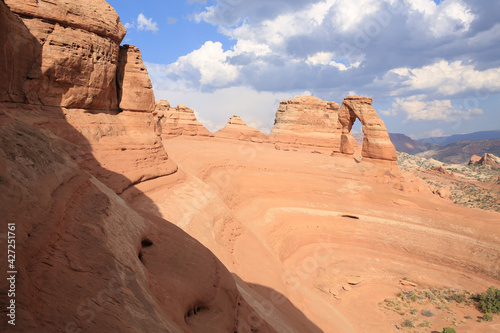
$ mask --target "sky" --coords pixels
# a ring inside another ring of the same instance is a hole
[[[231,115],[239,115],[246,123],[267,133],[271,130],[279,102],[296,96],[311,95],[341,104],[344,97],[353,94],[373,97],[373,105],[391,133],[404,133],[414,139],[500,129],[500,1],[494,0],[179,0],[108,0],[118,13],[128,32],[121,44],[138,45],[150,76],[156,99],[166,99],[174,106],[181,103],[195,110],[198,119],[211,131],[222,128]]]

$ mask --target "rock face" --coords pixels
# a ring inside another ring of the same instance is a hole
[[[175,173],[178,168],[164,150],[159,136],[155,134],[154,97],[149,78],[141,59],[139,50],[132,46],[124,46],[120,52],[120,65],[118,64],[119,44],[125,32],[115,11],[104,1],[93,1],[84,4],[76,1],[6,1],[18,15],[12,14],[2,1],[0,11],[5,19],[0,23],[7,27],[0,36],[5,58],[1,58],[0,67],[7,70],[0,73],[5,90],[0,93],[0,101],[29,103],[20,105],[13,103],[4,106],[7,113],[14,117],[34,126],[43,128],[66,140],[68,153],[87,171],[118,193],[139,182]],[[117,80],[120,87],[120,102],[123,112],[118,112],[118,99]]]
[[[5,2],[12,12],[17,13],[39,44],[33,48],[40,50],[42,57],[35,57],[37,61],[32,62],[27,73],[24,65],[15,72],[16,78],[23,81],[23,87],[20,95],[9,97],[8,101],[24,101],[28,103],[76,108],[107,109],[117,109],[116,68],[119,52],[119,45],[125,34],[125,30],[113,8],[103,0],[92,0],[88,2],[61,0],[50,1],[6,0]],[[19,62],[26,62],[30,56],[31,45],[20,53]],[[25,40],[14,41],[10,38],[12,44],[18,47],[22,44],[26,44]]]
[[[169,102],[165,100],[156,101],[156,107],[155,111],[160,127],[159,131],[164,138],[182,135],[197,136],[214,136],[197,120],[193,110],[182,104],[178,104],[177,107],[171,107]]]
[[[307,146],[326,147],[336,152],[340,152],[340,141],[341,127],[338,118],[339,105],[335,102],[324,101],[316,97],[310,96],[297,97],[281,102],[276,114],[275,123],[269,136],[271,140],[277,143],[291,144]]]
[[[226,124],[225,127],[215,133],[215,137],[240,140],[245,141],[260,142],[264,142],[268,140],[267,136],[258,130],[254,128],[247,125],[243,121],[239,116],[233,115]]]
[[[169,159],[154,131],[153,113],[126,111],[75,109],[58,106],[23,104],[15,99],[27,92],[16,80],[18,74],[27,67],[15,68],[9,61],[23,65],[35,59],[23,56],[23,45],[33,45],[26,30],[0,0],[0,25],[13,28],[0,29],[0,37],[6,56],[0,58],[0,68],[8,70],[1,77],[15,78],[0,104],[0,224],[3,230],[15,225],[16,256],[15,271],[16,330],[23,332],[179,332],[276,332],[242,297],[232,275],[210,251],[183,231],[167,221],[133,209],[114,192],[148,179],[165,176],[175,164]],[[83,18],[71,19],[72,15],[87,15],[89,21],[98,20],[88,31],[100,31],[99,23],[103,12],[91,5],[101,1],[90,1],[82,5],[92,12],[78,12],[78,4],[69,12],[66,2],[40,0],[26,6],[34,12],[26,10],[34,22],[52,24],[48,19],[37,19],[42,14],[56,20],[42,9],[42,4],[54,9],[51,13],[57,16],[62,11],[72,23],[70,31]],[[50,103],[58,101],[67,106],[71,96],[65,89],[58,89],[59,79],[83,83],[88,73],[64,66],[44,77]],[[0,281],[0,304],[7,306],[12,298],[7,294],[11,284],[5,278]],[[107,95],[109,87],[102,87],[102,94],[95,85],[91,93],[94,97]],[[12,331],[12,326],[3,319],[0,323],[0,331]],[[19,32],[21,44],[13,41],[7,33]],[[55,51],[53,63],[63,64],[69,58],[57,59],[59,53]],[[7,273],[7,262],[2,260],[0,269]],[[74,85],[75,91],[90,92],[81,86]],[[7,253],[7,242],[1,241],[1,250]],[[81,45],[83,41],[76,39],[73,45]],[[112,184],[113,190],[102,183]]]
[[[492,154],[486,153],[481,157],[480,157],[476,155],[471,156],[471,157],[468,164],[488,165],[494,168],[500,168],[500,158]]]
[[[151,82],[146,68],[143,63],[140,51],[137,47],[130,45],[120,46],[117,74],[119,108],[123,110],[146,112],[152,112],[155,108],[155,100]]]
[[[39,68],[41,64],[40,58],[43,49],[37,39],[33,37],[20,18],[11,12],[4,2],[0,0],[0,29],[3,33],[0,36],[0,59],[5,60],[0,62],[0,101],[25,102],[27,91],[24,87],[25,83],[32,68]]]
[[[391,142],[384,123],[380,118],[372,106],[372,98],[359,96],[347,96],[343,102],[339,114],[339,120],[342,126],[342,131],[340,149],[343,154],[354,154],[355,141],[350,132],[355,120],[359,119],[362,125],[362,130],[364,134],[362,152],[362,156],[366,158],[393,161],[397,160],[396,150]]]
[[[65,143],[3,113],[0,117],[0,199],[1,226],[7,231],[7,223],[15,223],[16,245],[16,329],[23,332],[220,332],[249,331],[274,332],[241,296],[231,275],[215,256],[197,241],[172,224],[162,219],[138,214],[112,191],[96,179],[83,171],[64,150]],[[0,304],[8,304],[9,281],[3,278],[0,282]],[[0,327],[1,332],[12,330],[6,320],[1,320]],[[6,259],[0,266],[5,273],[8,269]],[[7,251],[5,241],[2,250]]]

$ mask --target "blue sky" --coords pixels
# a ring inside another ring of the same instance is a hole
[[[500,129],[500,1],[462,0],[193,0],[164,1],[160,0],[108,0],[118,13],[128,32],[122,43],[139,46],[153,83],[156,99],[167,99],[173,106],[180,102],[194,109],[199,119],[212,131],[222,127],[232,114],[240,115],[246,123],[267,132],[271,129],[279,101],[301,95],[311,95],[340,103],[346,95],[356,94],[374,97],[374,105],[390,132],[406,134],[416,138]]]

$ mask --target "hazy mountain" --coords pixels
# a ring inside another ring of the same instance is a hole
[[[472,155],[476,155],[481,156],[485,153],[489,153],[498,156],[500,155],[500,139],[496,139],[494,140],[482,140],[462,141],[453,143],[440,148],[419,153],[416,155],[422,157],[435,159],[447,163],[466,163]]]
[[[403,134],[395,133],[389,133],[390,138],[395,147],[397,151],[401,152],[405,152],[410,154],[414,154],[425,151],[438,148],[439,145],[433,143],[421,142],[414,140],[407,136]]]
[[[495,130],[491,131],[483,131],[466,134],[459,134],[450,136],[440,137],[433,137],[416,140],[420,142],[433,143],[438,144],[444,146],[461,141],[484,140],[493,140],[500,139],[500,130]]]

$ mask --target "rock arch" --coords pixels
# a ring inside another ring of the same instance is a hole
[[[375,110],[372,106],[372,98],[360,96],[347,96],[344,100],[340,109],[339,116],[339,121],[342,126],[342,131],[340,147],[341,153],[350,155],[354,154],[355,141],[350,132],[355,121],[358,118],[362,125],[362,130],[364,135],[362,151],[362,157],[366,158],[393,161],[397,160],[396,150],[389,137],[384,123],[380,118]]]

